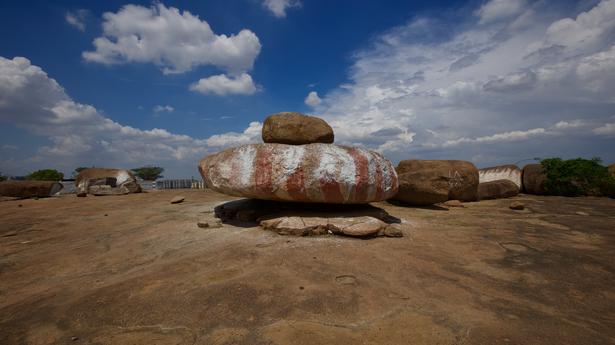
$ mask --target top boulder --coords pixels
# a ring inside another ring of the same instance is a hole
[[[333,129],[322,119],[293,112],[282,112],[268,116],[264,122],[262,130],[262,138],[265,143],[277,143],[293,145],[301,145],[315,143],[334,143],[334,137]]]

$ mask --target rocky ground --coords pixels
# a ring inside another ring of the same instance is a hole
[[[602,198],[519,197],[465,204],[466,208],[407,208],[383,202],[374,204],[403,220],[404,238],[355,239],[336,236],[308,237],[282,236],[256,227],[224,225],[220,228],[198,228],[197,222],[211,218],[214,206],[231,198],[207,190],[153,192],[121,196],[79,198],[68,195],[52,199],[0,201],[0,344],[606,344],[615,342],[615,200]],[[521,212],[509,209],[510,201],[522,201],[527,208]],[[183,203],[170,205],[169,200],[180,193],[186,197]]]

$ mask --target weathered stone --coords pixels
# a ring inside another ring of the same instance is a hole
[[[479,169],[479,183],[482,183],[500,180],[508,180],[516,184],[520,191],[522,184],[522,171],[515,165],[503,165],[499,166],[491,167]]]
[[[294,112],[283,112],[268,116],[265,120],[262,129],[262,138],[265,143],[277,143],[295,145],[299,145],[315,143],[334,143],[334,134],[332,128],[323,120],[317,117],[309,116]]]
[[[478,192],[480,200],[495,199],[506,198],[518,195],[519,191],[518,187],[515,183],[511,181],[506,179],[492,181],[488,182],[480,183],[478,187]]]
[[[14,181],[4,181],[0,182],[0,196],[23,198],[30,198],[49,197],[59,192],[64,187],[60,183],[52,181]]]
[[[398,165],[396,169],[398,176],[405,176],[400,178],[400,192],[395,198],[403,201],[425,205],[444,201],[448,199],[455,199],[465,201],[474,201],[478,200],[477,188],[479,182],[478,169],[471,163],[466,161],[452,160],[403,160]],[[405,184],[402,190],[401,184]],[[443,194],[447,194],[446,199]]]
[[[447,207],[461,207],[461,208],[465,207],[461,201],[459,200],[449,200],[441,204]]]
[[[183,196],[174,196],[170,201],[171,204],[175,204],[182,203],[185,199],[185,197]]]
[[[398,223],[392,223],[394,224],[389,224],[385,227],[384,232],[384,236],[389,237],[403,237],[403,233],[401,225]]]
[[[522,173],[523,189],[524,193],[538,195],[546,195],[545,184],[547,177],[544,169],[541,164],[529,164],[524,167]]]
[[[509,206],[510,209],[515,210],[524,210],[525,206],[523,203],[518,201],[513,201]]]
[[[218,228],[222,227],[222,221],[219,219],[209,219],[207,220],[198,221],[196,225],[200,228]]]
[[[207,186],[215,191],[230,195],[269,200],[312,202],[319,203],[341,203],[354,204],[385,200],[396,194],[398,187],[397,175],[390,161],[378,153],[364,149],[328,144],[311,144],[298,146],[279,144],[253,144],[232,148],[206,157],[199,163],[199,170]]]
[[[121,195],[131,193],[136,193],[141,192],[141,188],[134,174],[128,170],[120,169],[96,168],[89,168],[81,171],[76,178],[75,183],[77,190],[77,195],[82,196],[83,194],[106,195]]]
[[[363,237],[380,235],[384,235],[388,224],[376,218],[368,216],[352,217],[333,217],[329,218],[325,217],[295,216],[283,216],[279,217],[266,219],[260,222],[261,227],[267,230],[271,230],[283,235],[306,236],[327,234],[329,232],[335,234],[356,237]]]

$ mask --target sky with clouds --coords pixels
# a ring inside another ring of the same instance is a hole
[[[519,162],[530,157],[602,157],[607,164],[615,162],[615,19],[615,0],[573,1],[490,0],[486,1],[367,1],[231,0],[201,3],[181,1],[141,2],[6,2],[0,5],[0,172],[18,176],[39,168],[56,168],[68,174],[78,166],[136,167],[151,164],[165,167],[168,178],[197,176],[196,164],[202,156],[232,146],[260,141],[261,123],[267,115],[278,111],[298,111],[324,117],[334,127],[337,143],[361,146],[382,152],[393,161],[416,158],[472,160],[478,167]]]

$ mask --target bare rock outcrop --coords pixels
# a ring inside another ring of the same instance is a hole
[[[20,198],[40,198],[53,196],[63,188],[62,184],[54,181],[12,181],[4,181],[0,182],[0,196]]]
[[[134,174],[128,170],[122,169],[96,168],[89,168],[81,171],[76,178],[75,183],[78,196],[84,196],[87,194],[91,194],[99,196],[106,195],[120,195],[132,193],[137,193],[141,192],[141,188]]]

